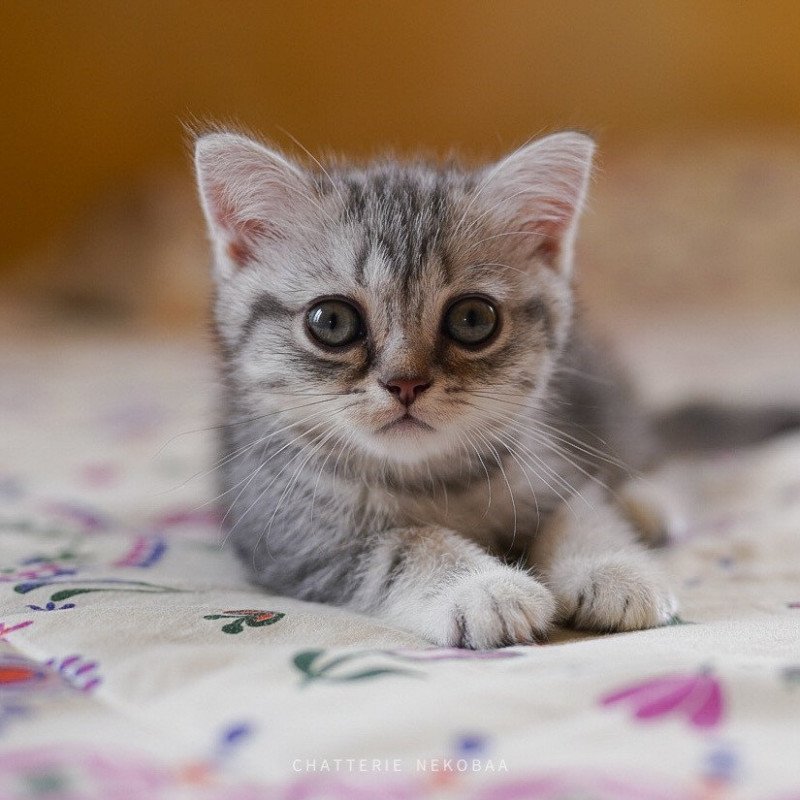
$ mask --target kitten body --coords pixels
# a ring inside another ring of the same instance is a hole
[[[647,426],[606,355],[590,345],[574,314],[571,261],[575,232],[589,177],[593,143],[578,133],[556,134],[529,145],[482,171],[387,160],[364,167],[332,166],[311,171],[237,134],[215,133],[198,140],[196,159],[200,190],[215,253],[215,320],[225,379],[221,470],[226,534],[260,583],[277,593],[350,607],[418,632],[438,644],[481,648],[537,640],[555,620],[592,630],[627,630],[666,623],[674,612],[674,601],[632,527],[620,498],[637,498],[630,475],[653,455]]]

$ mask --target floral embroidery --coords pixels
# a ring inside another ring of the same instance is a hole
[[[4,583],[15,582],[21,580],[30,580],[34,581],[43,580],[49,580],[54,578],[76,574],[76,569],[65,568],[52,561],[45,561],[37,559],[31,559],[22,566],[38,562],[38,565],[29,569],[7,569],[0,572],[0,582]]]
[[[102,678],[97,675],[98,663],[89,661],[78,655],[72,655],[60,660],[54,658],[44,662],[46,666],[58,672],[66,682],[83,692],[88,692],[94,689],[102,682]]]
[[[112,564],[117,567],[131,567],[148,568],[158,563],[167,551],[167,542],[161,535],[140,535],[136,539],[127,554]]]
[[[33,624],[33,620],[27,620],[15,625],[9,626],[2,622],[0,622],[0,641],[7,641],[5,635],[29,626]]]
[[[719,744],[712,749],[706,758],[703,770],[703,781],[714,794],[711,796],[718,796],[720,789],[734,782],[736,778],[739,766],[739,758],[735,750],[723,744]]]
[[[14,587],[14,591],[20,594],[25,594],[43,587],[66,583],[100,584],[100,586],[87,588],[83,587],[62,589],[53,593],[50,597],[50,602],[57,603],[81,594],[96,592],[135,592],[158,593],[176,593],[182,590],[146,582],[129,580],[107,578],[90,580],[86,579],[74,579],[70,578],[62,579],[62,575],[51,579],[40,580],[19,584]]]
[[[691,726],[703,729],[716,727],[722,720],[724,709],[723,692],[719,681],[706,671],[697,674],[681,675],[671,675],[655,678],[631,685],[601,698],[601,704],[605,706],[621,703],[625,703],[632,707],[634,718],[638,720],[650,720],[672,715],[682,716]]]
[[[370,668],[353,672],[341,672],[338,668],[342,665],[360,658],[371,657],[387,657],[408,662],[425,662],[457,660],[504,660],[521,656],[525,653],[521,650],[505,649],[478,651],[453,648],[436,648],[414,649],[399,648],[391,650],[365,650],[348,653],[321,664],[325,651],[319,649],[302,651],[293,658],[294,667],[305,675],[304,684],[318,680],[334,681],[338,682],[359,680],[386,675],[423,675],[419,671],[396,666]]]
[[[234,620],[222,626],[221,630],[225,633],[230,634],[239,634],[244,630],[243,626],[254,627],[259,627],[273,624],[281,620],[286,615],[281,612],[266,611],[260,610],[247,609],[243,610],[228,610],[218,614],[205,615],[203,619],[212,620],[216,620],[229,618]]]
[[[32,610],[37,611],[44,611],[65,610],[75,608],[75,603],[65,603],[60,606],[50,600],[43,606],[33,604],[29,604],[27,607]]]
[[[337,682],[346,682],[373,678],[384,675],[420,675],[419,671],[392,667],[383,667],[362,669],[354,672],[342,672],[335,669],[347,663],[370,655],[381,654],[381,651],[360,651],[346,654],[332,659],[324,663],[320,663],[325,654],[325,650],[317,649],[301,651],[293,657],[293,666],[304,675],[303,685],[319,680]]]

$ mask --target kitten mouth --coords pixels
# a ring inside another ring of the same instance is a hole
[[[406,413],[379,428],[377,433],[383,433],[391,431],[410,431],[414,430],[421,431],[433,431],[434,428],[416,417],[407,412]]]

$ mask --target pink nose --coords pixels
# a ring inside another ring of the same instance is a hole
[[[431,382],[421,378],[414,377],[412,378],[393,378],[382,384],[385,389],[397,397],[400,402],[409,407],[422,392],[429,388]]]

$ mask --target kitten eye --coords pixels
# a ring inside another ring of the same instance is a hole
[[[498,317],[494,306],[486,299],[479,297],[466,297],[455,302],[446,312],[443,323],[445,333],[456,342],[470,346],[478,345],[488,341],[497,329]]]
[[[316,304],[309,309],[306,318],[307,327],[311,335],[319,342],[330,347],[342,347],[349,344],[364,335],[364,327],[360,314],[354,306],[342,300],[334,299],[329,299]]]

